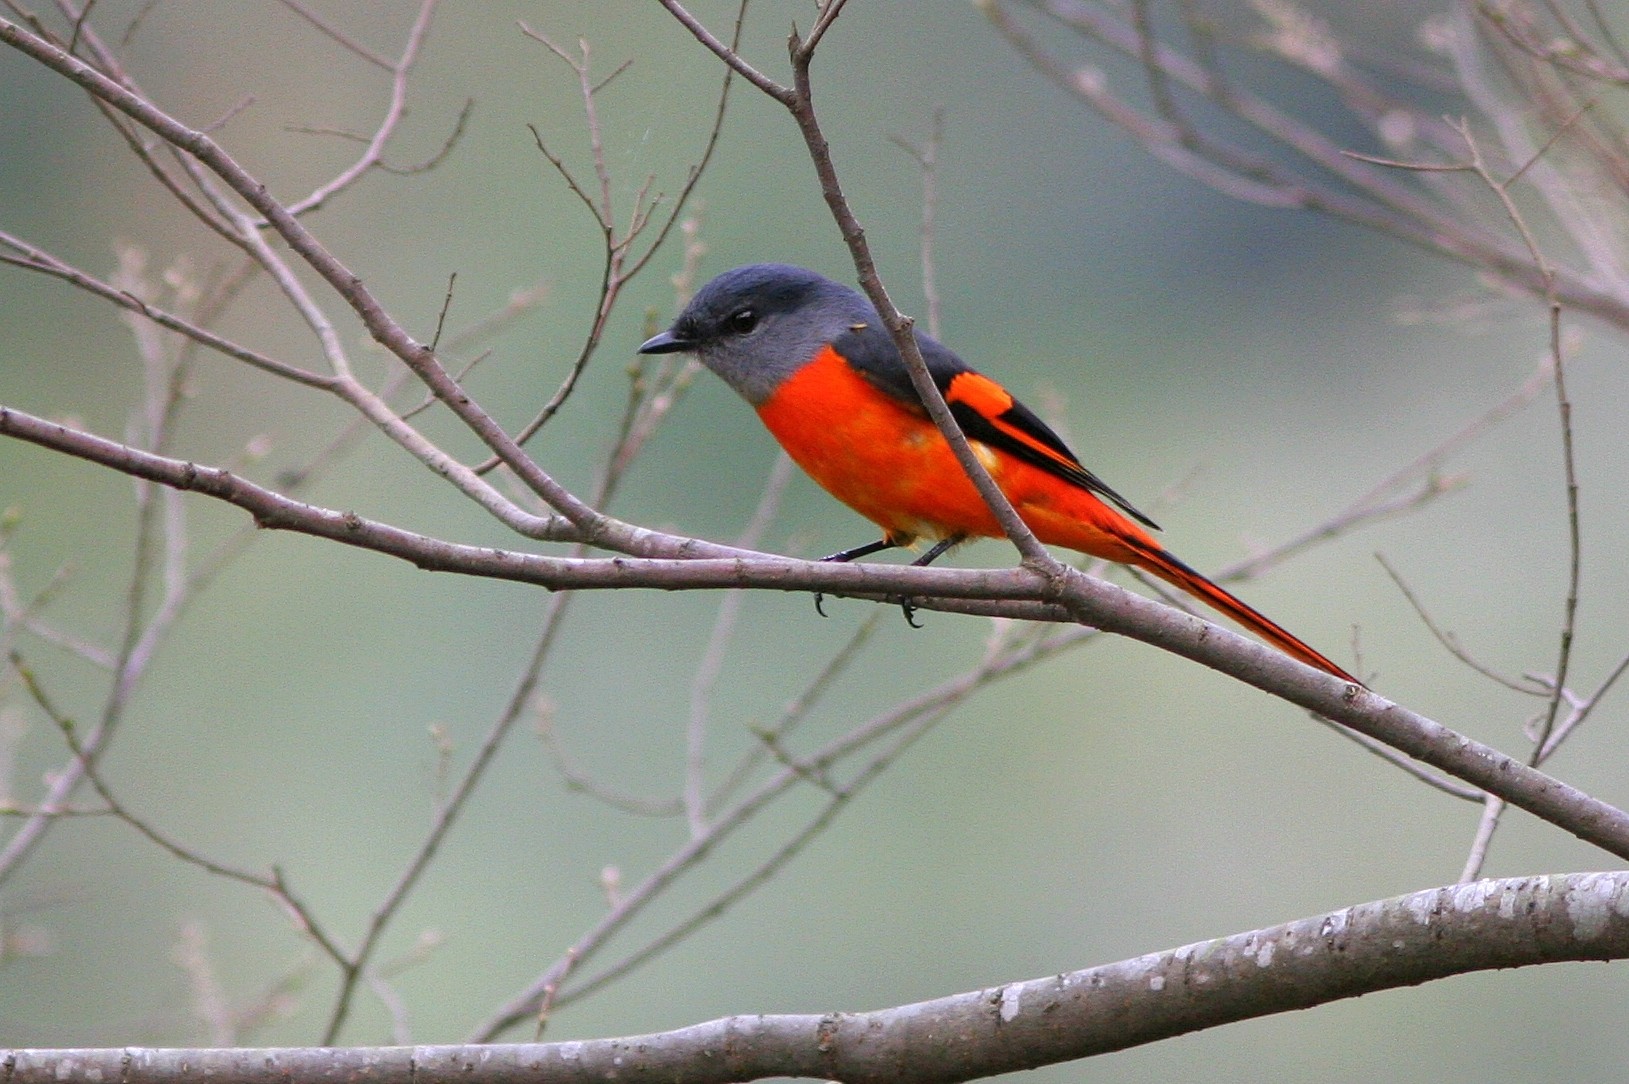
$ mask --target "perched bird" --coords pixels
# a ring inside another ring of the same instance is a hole
[[[936,542],[915,564],[924,565],[972,536],[999,537],[1004,533],[923,406],[900,354],[872,304],[858,291],[803,268],[779,264],[754,264],[724,272],[701,289],[669,328],[642,344],[640,353],[691,352],[752,405],[771,433],[800,467],[831,494],[883,529],[883,539],[826,557],[843,562],[925,539]],[[1169,553],[1147,530],[1158,526],[1086,468],[1051,429],[1001,385],[966,365],[958,356],[925,333],[916,336],[930,374],[977,456],[1026,524],[1042,542],[1146,570],[1212,606],[1292,657],[1350,683],[1362,684],[1339,666]]]

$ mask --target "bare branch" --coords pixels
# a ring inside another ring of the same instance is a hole
[[[231,341],[207,329],[148,303],[130,292],[118,289],[5,232],[0,231],[0,247],[10,249],[16,256],[0,253],[0,262],[59,278],[89,293],[109,301],[123,309],[137,313],[170,330],[186,336],[202,345],[274,375],[320,390],[333,390],[335,383],[333,379],[272,358]]]
[[[614,546],[637,545],[639,531],[599,514],[559,484],[530,459],[472,397],[454,383],[435,355],[394,322],[362,280],[330,253],[302,223],[207,135],[187,128],[141,97],[14,23],[0,19],[0,43],[10,45],[67,78],[151,130],[224,182],[229,189],[263,216],[281,238],[350,306],[375,338],[413,371],[462,422],[494,451],[532,491],[596,541]],[[520,521],[515,508],[471,472],[437,450],[419,434],[410,430],[349,376],[342,385],[348,400],[371,416],[389,436],[513,527]],[[346,366],[334,331],[303,286],[250,223],[241,223],[245,240],[322,341],[326,355],[342,374]],[[231,220],[243,218],[221,199],[216,207]]]
[[[1437,624],[1416,594],[1398,571],[1383,554],[1376,553],[1376,558],[1432,634],[1444,648],[1463,663],[1482,675],[1511,690],[1530,695],[1542,695],[1544,691],[1542,687],[1528,679],[1528,683],[1511,678],[1480,662],[1465,649],[1453,632],[1444,630]]]
[[[35,702],[59,730],[68,744],[84,776],[113,816],[164,851],[183,862],[215,875],[268,892],[276,898],[294,918],[299,929],[331,958],[340,959],[340,950],[316,920],[314,914],[288,887],[279,874],[263,875],[247,872],[215,861],[177,842],[134,813],[116,797],[97,771],[92,758],[92,753],[78,737],[74,722],[57,709],[45,692],[33,670],[14,652],[9,660]]]
[[[610,76],[596,84],[589,79],[587,45],[583,44],[583,61],[576,61],[541,34],[521,24],[524,32],[550,49],[576,71],[591,135],[591,144],[603,194],[598,204],[576,181],[560,157],[549,150],[535,127],[531,128],[539,149],[589,210],[600,228],[605,248],[598,303],[587,337],[557,390],[536,416],[516,433],[515,442],[523,446],[555,416],[568,399],[600,343],[622,289],[644,269],[677,224],[697,184],[710,163],[722,132],[735,72],[727,68],[719,93],[713,122],[699,160],[690,169],[684,183],[644,254],[635,255],[631,247],[650,224],[650,216],[661,197],[647,203],[649,180],[636,196],[629,226],[619,235],[611,212],[609,182],[593,96],[628,65],[621,66]],[[736,48],[743,33],[748,0],[741,0],[730,49]],[[488,472],[500,463],[495,456],[476,468],[478,473]]]
[[[1579,510],[1579,491],[1571,419],[1571,403],[1566,391],[1561,333],[1561,304],[1556,292],[1556,277],[1551,264],[1509,190],[1524,173],[1536,166],[1561,134],[1587,112],[1591,103],[1581,106],[1567,122],[1517,170],[1506,180],[1495,179],[1467,125],[1460,126],[1470,157],[1470,166],[1498,199],[1529,252],[1542,283],[1549,316],[1549,358],[1560,420],[1569,539],[1569,575],[1563,610],[1558,659],[1549,704],[1537,735],[1530,763],[1537,764],[1557,724],[1571,658],[1581,575],[1581,530]],[[1495,820],[1497,815],[1494,811],[1488,819]]]
[[[1459,881],[1463,884],[1472,882],[1479,876],[1494,835],[1505,807],[1503,800],[1493,795],[1484,796],[1482,814]]]
[[[1267,101],[1219,79],[1213,67],[1190,58],[1164,42],[1149,43],[1125,5],[1029,0],[1028,5],[1092,42],[1158,70],[1148,76],[1195,93],[1306,165],[1306,171],[1237,144],[1200,136],[1158,114],[1146,115],[1111,93],[1101,72],[1065,60],[1025,31],[1010,14],[1011,0],[978,0],[992,24],[1036,70],[1124,130],[1158,158],[1229,195],[1270,206],[1308,208],[1379,231],[1478,268],[1530,294],[1543,294],[1544,287],[1526,253],[1468,208],[1463,197],[1433,199],[1353,156],[1317,129],[1290,116]],[[1316,63],[1305,51],[1278,44],[1273,52],[1330,84],[1385,141],[1393,128],[1437,143],[1457,138],[1436,116],[1377,91],[1336,56]],[[1616,234],[1597,225],[1593,234],[1580,217],[1567,235],[1590,254],[1596,269],[1584,272],[1557,266],[1555,292],[1562,304],[1629,328],[1629,301],[1604,269],[1614,247],[1605,241]],[[1511,138],[1525,121],[1512,110],[1502,119]],[[1550,198],[1552,209],[1561,205],[1568,187],[1558,180]],[[1458,28],[1451,47],[1469,49],[1464,28]],[[1533,158],[1534,147],[1526,146],[1516,161]]]
[[[346,190],[380,164],[386,146],[395,133],[405,113],[409,76],[417,60],[438,0],[421,0],[420,8],[398,58],[393,62],[385,62],[333,28],[307,9],[299,0],[280,0],[316,27],[355,53],[391,72],[392,78],[390,98],[383,116],[360,157],[350,166],[301,200],[288,205],[287,214],[298,217],[320,208],[336,195]],[[448,143],[455,139],[465,119],[463,113]]]
[[[1336,733],[1354,742],[1376,756],[1437,790],[1462,800],[1480,802],[1488,796],[1478,788],[1464,785],[1427,770],[1415,762],[1381,742],[1322,717],[1314,718]]]
[[[927,310],[927,331],[936,339],[942,336],[942,305],[938,290],[935,252],[938,200],[938,155],[943,142],[944,116],[943,106],[934,109],[928,140],[919,148],[897,135],[891,136],[892,140],[916,160],[922,175],[922,204],[920,234],[921,241],[920,250],[923,295]]]
[[[1069,569],[1058,584],[1022,567],[1003,571],[943,569],[795,561],[672,538],[677,559],[604,559],[554,558],[441,541],[349,514],[297,502],[222,471],[146,453],[0,406],[0,436],[14,436],[179,489],[203,493],[251,511],[260,526],[297,531],[409,560],[421,568],[532,583],[556,589],[650,586],[684,589],[748,586],[881,597],[1047,600],[1054,605],[1008,610],[984,603],[960,608],[1005,616],[1062,617],[1057,606],[1084,623],[1171,650],[1385,742],[1403,752],[1491,792],[1619,856],[1629,858],[1629,815],[1364,690],[1313,670],[1268,647]],[[693,556],[709,551],[730,556],[714,560]]]
[[[318,14],[300,0],[277,0],[313,27],[360,58],[387,72],[396,72],[397,65],[361,44]]]
[[[711,51],[730,68],[768,96],[789,106],[793,96],[792,90],[777,83],[747,63],[733,46],[727,45],[715,36],[676,0],[659,0],[663,7],[703,45]],[[747,4],[743,3],[741,10],[744,17]]]
[[[880,278],[862,228],[845,196],[814,106],[810,67],[816,45],[842,10],[841,0],[828,0],[808,42],[799,39],[795,32],[789,44],[794,76],[794,89],[785,97],[768,92],[787,108],[799,129],[812,160],[824,199],[854,262],[861,288],[875,307],[900,352],[920,400],[953,451],[955,458],[1028,568],[1055,583],[1067,571],[1036,538],[974,452],[929,373],[912,330],[914,323],[895,307]],[[677,5],[661,0],[671,10]]]
[[[738,1016],[659,1034],[550,1044],[278,1049],[180,1050],[144,1049],[0,1050],[9,1084],[72,1084],[114,1079],[136,1084],[173,1080],[184,1066],[192,1073],[249,1084],[282,1084],[291,1079],[360,1075],[387,1084],[454,1077],[472,1084],[573,1084],[629,1075],[709,1084],[785,1076],[843,1080],[855,1084],[948,1084],[1121,1050],[1204,1028],[1477,971],[1567,961],[1629,958],[1629,875],[1620,871],[1492,880],[1432,889],[1096,967],[873,1012]],[[924,1029],[939,1038],[924,1046]]]

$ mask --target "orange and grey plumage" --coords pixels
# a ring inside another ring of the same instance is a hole
[[[864,295],[813,272],[787,265],[761,263],[725,272],[701,289],[671,327],[641,346],[642,353],[690,351],[752,404],[771,433],[798,465],[828,492],[883,529],[884,543],[837,555],[842,559],[894,545],[1003,535],[1003,530],[924,408],[891,337]],[[994,380],[974,370],[929,335],[916,335],[930,373],[979,459],[1022,519],[1042,542],[1145,570],[1207,603],[1290,656],[1348,682],[1362,684],[1332,661],[1171,554],[1149,533],[1156,525],[1084,466],[1053,430]]]

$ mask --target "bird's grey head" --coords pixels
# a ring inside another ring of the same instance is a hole
[[[651,338],[638,349],[643,353],[691,352],[755,407],[767,401],[782,382],[815,356],[817,350],[858,325],[878,325],[875,310],[859,292],[808,270],[784,264],[755,264],[732,269],[713,279],[699,291],[669,329]]]

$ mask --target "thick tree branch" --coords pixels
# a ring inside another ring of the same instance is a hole
[[[339,1079],[389,1084],[459,1081],[463,1084],[576,1084],[615,1078],[710,1084],[778,1076],[838,1079],[850,1084],[948,1084],[1120,1050],[1215,1026],[1478,971],[1559,962],[1629,958],[1629,871],[1499,879],[1431,889],[1088,969],[871,1012],[735,1016],[660,1034],[562,1043],[341,1049],[324,1048],[173,1050],[139,1048],[0,1051],[0,1079],[9,1084],[60,1084],[115,1080],[128,1084],[170,1084],[190,1078],[272,1084]]]

